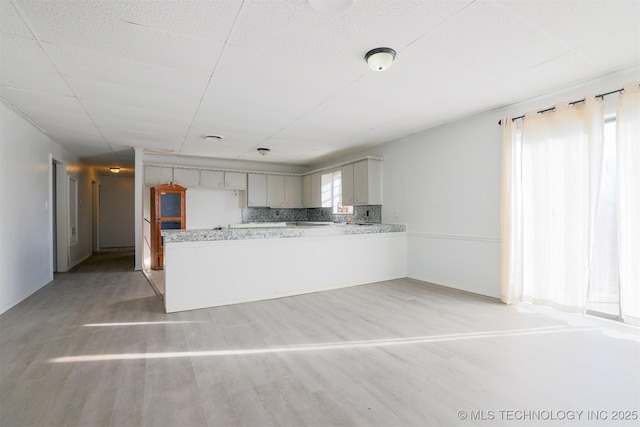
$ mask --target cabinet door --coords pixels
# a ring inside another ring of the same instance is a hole
[[[284,199],[285,203],[285,207],[290,208],[297,208],[302,207],[302,181],[301,177],[295,176],[284,176],[284,185],[285,195]]]
[[[225,188],[235,190],[247,190],[247,174],[239,172],[224,172],[224,184]]]
[[[322,174],[320,173],[315,173],[311,175],[311,202],[310,207],[322,207],[322,184],[321,180]]]
[[[200,170],[174,168],[174,183],[180,185],[184,187],[196,187],[200,185]]]
[[[303,207],[312,207],[312,194],[311,175],[304,175],[302,178],[302,201]]]
[[[267,205],[270,207],[285,207],[285,177],[282,175],[267,175]]]
[[[247,203],[248,207],[263,207],[268,206],[267,201],[267,176],[263,174],[248,174]]]
[[[372,205],[382,205],[383,201],[382,165],[382,161],[370,159],[366,161],[368,165],[367,176],[367,187],[368,197],[367,204]]]
[[[354,164],[349,164],[341,167],[341,174],[342,196],[342,204],[349,206],[354,204]]]
[[[144,181],[146,186],[154,186],[162,184],[167,184],[173,180],[173,168],[169,167],[149,166],[145,166],[144,171]]]
[[[201,186],[221,189],[224,188],[224,172],[220,171],[214,171],[202,170],[201,173]]]
[[[368,165],[367,160],[363,160],[353,164],[353,200],[354,204],[364,204],[368,203]]]

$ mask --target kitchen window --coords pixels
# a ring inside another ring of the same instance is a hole
[[[335,171],[333,172],[322,175],[321,186],[322,207],[328,207],[332,208],[332,214],[353,214],[353,206],[342,206],[342,179],[340,171]]]

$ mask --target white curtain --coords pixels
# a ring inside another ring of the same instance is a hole
[[[501,121],[502,127],[502,154],[501,177],[501,300],[507,304],[516,304],[522,301],[522,229],[521,152],[522,146],[518,126],[519,121],[515,122],[509,117],[503,117]]]
[[[508,224],[510,257],[507,276],[506,301],[518,302],[520,291],[523,299],[567,310],[584,310],[587,299],[592,236],[601,166],[603,113],[601,101],[590,95],[582,102],[571,105],[567,103],[556,106],[554,110],[539,114],[535,112],[527,113],[522,124],[521,170],[512,165],[510,201],[511,217],[519,224]],[[521,179],[520,187],[512,185]],[[513,160],[513,150],[507,154]]]
[[[625,86],[624,91],[618,98],[617,113],[617,172],[618,194],[619,258],[620,272],[620,289],[621,309],[625,322],[636,324],[640,324],[640,96],[639,83],[636,82]]]

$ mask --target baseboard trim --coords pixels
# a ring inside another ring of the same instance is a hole
[[[482,289],[470,288],[465,286],[455,285],[447,283],[443,283],[442,281],[429,279],[429,278],[415,276],[413,275],[408,275],[407,278],[429,283],[439,286],[469,293],[482,296],[500,300],[501,296],[497,293],[493,293]]]
[[[47,285],[53,282],[53,279],[40,285],[37,285],[27,290],[19,295],[16,299],[1,307],[0,308],[0,315],[4,313],[22,302],[41,289]]]
[[[413,237],[433,239],[461,240],[470,241],[476,241],[496,243],[500,243],[501,239],[497,237],[467,235],[440,234],[426,233],[414,233],[416,232],[409,233],[408,231],[407,236],[409,237]]]

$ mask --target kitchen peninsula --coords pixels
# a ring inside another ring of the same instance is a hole
[[[165,249],[165,308],[167,313],[283,297],[407,277],[407,242],[405,225],[388,224],[342,224],[296,223],[292,224],[267,224],[263,226],[214,230],[163,230]]]

